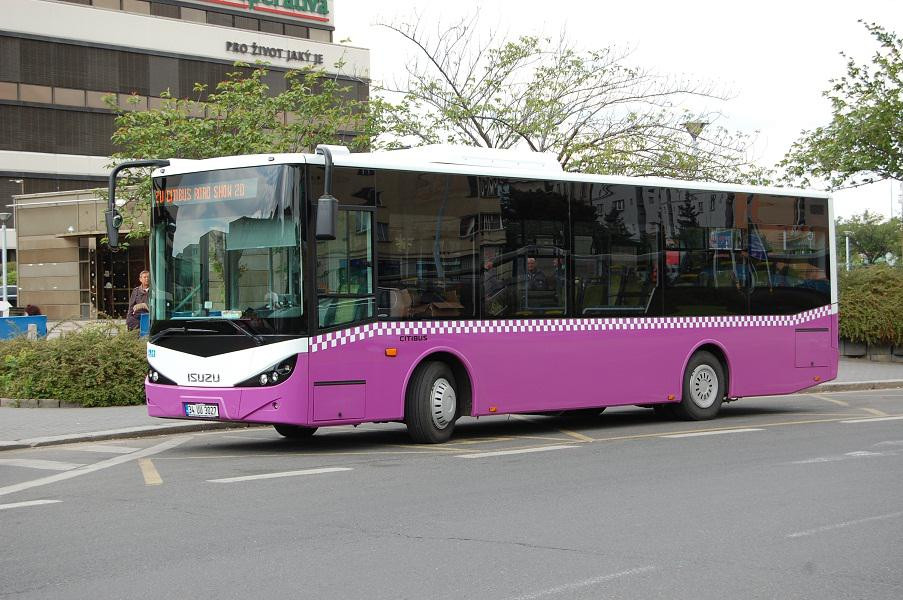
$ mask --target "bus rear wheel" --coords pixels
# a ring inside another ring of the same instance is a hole
[[[718,358],[706,351],[699,351],[692,356],[686,368],[683,379],[682,394],[682,401],[672,407],[676,416],[685,420],[705,420],[714,418],[718,414],[726,391],[725,386],[726,381],[724,368]]]
[[[318,429],[315,427],[307,427],[283,424],[274,424],[274,428],[279,434],[288,439],[298,440],[310,438]]]
[[[453,372],[446,363],[439,361],[428,361],[421,364],[414,373],[408,385],[405,402],[405,421],[409,434],[414,442],[427,444],[442,443],[451,438],[458,412],[456,381]]]

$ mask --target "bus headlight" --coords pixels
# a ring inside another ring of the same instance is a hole
[[[266,369],[262,372],[242,382],[238,383],[236,387],[261,387],[275,385],[287,379],[290,375],[296,366],[297,356],[293,356],[278,363]]]
[[[175,382],[159,372],[158,370],[149,364],[148,365],[147,378],[149,383],[165,385],[175,385]]]

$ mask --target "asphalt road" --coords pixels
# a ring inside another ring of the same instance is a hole
[[[471,598],[497,600],[612,598],[846,598],[903,598],[903,389],[748,399],[726,406],[720,419],[702,423],[661,421],[647,408],[614,408],[593,419],[529,416],[461,420],[453,442],[439,446],[412,446],[400,424],[324,430],[305,443],[286,442],[270,429],[233,430],[3,452],[0,462],[0,598],[313,598],[322,599]]]

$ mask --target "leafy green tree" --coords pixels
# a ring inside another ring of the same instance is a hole
[[[900,218],[885,220],[882,215],[866,211],[859,215],[855,215],[846,220],[838,219],[835,227],[839,261],[845,261],[845,232],[850,232],[851,258],[859,256],[869,264],[873,264],[884,260],[885,256],[889,253],[899,258],[901,254],[901,247],[900,242],[903,231],[903,224]]]
[[[113,160],[160,158],[200,159],[230,155],[311,151],[318,144],[344,144],[356,149],[367,148],[379,130],[378,112],[379,100],[369,103],[350,98],[348,86],[312,68],[286,72],[286,90],[274,95],[266,82],[268,71],[265,66],[236,63],[235,69],[211,91],[203,84],[194,84],[195,98],[175,98],[164,92],[160,108],[143,111],[133,110],[138,98],[129,99],[132,105],[121,109],[113,96],[106,99],[108,104],[117,113],[112,141],[118,149]],[[139,215],[146,214],[150,197],[148,173],[133,172],[124,183],[122,196],[129,202],[121,209],[130,238],[147,236],[147,229]]]
[[[795,142],[780,165],[786,170],[785,180],[808,185],[810,177],[826,180],[831,187],[853,187],[886,179],[903,180],[903,38],[874,23],[863,23],[879,46],[869,64],[860,64],[848,56],[846,75],[831,81],[831,87],[823,93],[832,105],[832,119],[829,124],[810,131],[803,131],[800,139]]]
[[[581,52],[563,39],[559,43],[533,36],[522,36],[512,40],[478,39],[475,18],[443,29],[434,38],[424,34],[419,23],[382,23],[410,43],[417,57],[408,63],[405,81],[380,88],[394,102],[379,107],[387,130],[399,144],[453,143],[494,148],[526,148],[533,151],[554,153],[564,169],[571,171],[726,181],[764,181],[767,174],[746,157],[750,139],[710,123],[717,117],[673,108],[688,99],[725,99],[712,86],[660,75],[628,64],[628,54],[613,47]]]

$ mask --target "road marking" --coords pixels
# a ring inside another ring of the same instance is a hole
[[[141,448],[115,445],[93,444],[88,444],[90,445],[69,446],[65,449],[70,450],[85,452],[105,453],[116,454],[127,454],[138,450]]]
[[[547,596],[556,595],[599,584],[625,577],[644,573],[652,571],[657,568],[653,566],[646,566],[638,568],[631,569],[594,578],[575,582],[511,598],[509,600],[535,600]]]
[[[138,464],[143,476],[146,486],[157,485],[162,485],[162,479],[160,476],[151,459],[147,458],[142,458],[138,460]]]
[[[165,441],[161,443],[126,455],[121,455],[96,463],[77,468],[69,471],[34,480],[8,486],[0,487],[0,496],[9,494],[69,479],[108,468],[134,460],[169,450],[187,441],[192,436],[185,436]]]
[[[35,500],[33,501],[29,501],[5,504],[0,504],[0,510],[24,507],[44,505],[48,504],[59,503],[63,501],[59,500]]]
[[[717,430],[701,431],[685,433],[662,435],[659,437],[668,438],[682,438],[715,435],[737,433],[745,432],[764,431],[760,428],[740,428],[736,429],[727,429]]]
[[[866,407],[858,407],[862,410],[876,416],[883,417],[889,416],[888,413],[882,411],[877,409]]]
[[[896,512],[888,514],[849,521],[798,532],[787,535],[786,538],[794,538],[805,537],[817,534],[847,527],[875,521],[897,518],[903,516],[903,512]]]
[[[344,467],[333,467],[329,468],[318,468],[284,472],[280,472],[246,476],[207,480],[208,482],[217,483],[231,483],[247,481],[268,479],[289,477],[347,471],[353,470],[352,468]]]
[[[812,464],[833,462],[837,462],[851,459],[896,456],[903,454],[903,450],[892,450],[883,452],[857,451],[849,452],[842,455],[827,456],[795,461],[788,464]]]
[[[563,429],[557,429],[558,431],[575,439],[581,442],[592,442],[596,440],[586,435],[574,431]]]
[[[836,404],[840,406],[849,407],[849,403],[844,401],[832,398],[822,395],[813,393],[809,395],[817,399]]]
[[[859,423],[864,423],[879,422],[886,421],[899,420],[903,419],[903,416],[884,416],[886,417],[866,418],[846,420],[839,421],[844,424]]]
[[[550,428],[568,436],[581,442],[591,442],[595,441],[594,439],[581,433],[566,429],[554,427]],[[542,424],[538,422],[526,415],[516,414],[511,414],[510,416],[515,419],[541,425]]]
[[[71,463],[55,461],[34,459],[0,459],[0,466],[4,465],[45,470],[62,471],[69,471],[84,466],[82,463]]]
[[[573,448],[577,448],[577,446],[571,445],[552,445],[548,446],[510,450],[505,450],[491,451],[468,454],[457,455],[456,457],[469,459],[476,458],[522,454],[549,451]]]

